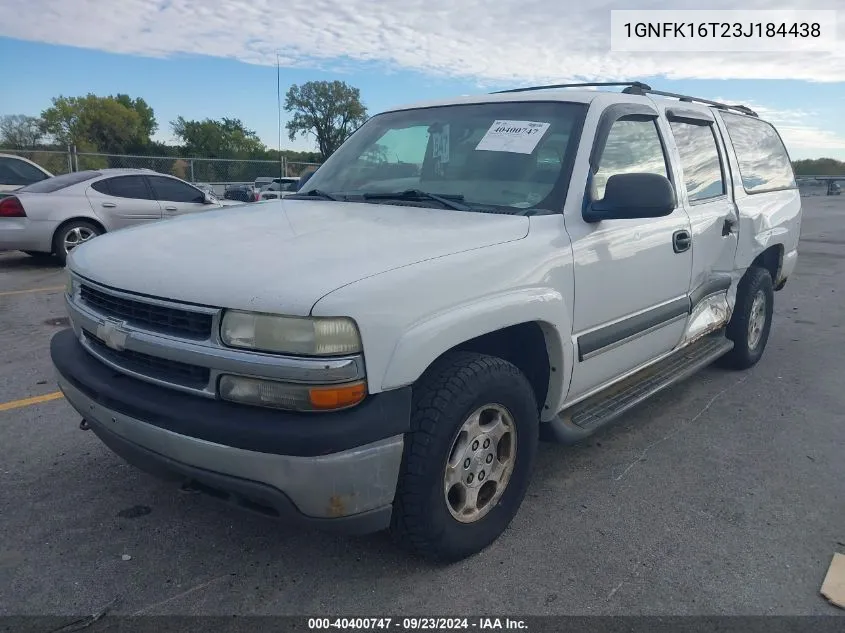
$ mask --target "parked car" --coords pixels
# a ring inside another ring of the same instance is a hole
[[[253,188],[255,192],[259,191],[264,188],[273,183],[276,179],[272,177],[259,177],[254,181]]]
[[[142,169],[103,169],[75,172],[49,178],[19,189],[13,195],[0,199],[0,250],[21,250],[33,256],[56,255],[62,263],[73,248],[101,234],[132,226],[204,211],[230,205],[173,176]]]
[[[747,108],[655,92],[642,83],[619,91],[540,88],[399,107],[370,118],[315,173],[301,192],[254,207],[239,223],[215,213],[105,236],[70,252],[66,298],[72,327],[51,339],[51,354],[61,389],[85,423],[112,450],[140,468],[171,475],[244,508],[355,534],[390,529],[400,543],[431,559],[458,560],[484,549],[510,525],[526,494],[540,438],[567,444],[582,441],[652,395],[715,361],[741,371],[761,361],[772,325],[774,297],[794,272],[803,210],[788,154],[776,129]]]
[[[298,186],[300,179],[297,177],[287,177],[283,178],[275,178],[273,182],[256,192],[255,197],[256,201],[274,199],[278,199],[297,191]]]
[[[202,183],[190,183],[195,187],[201,191],[215,197],[220,197],[216,193],[214,189],[210,184]]]
[[[33,183],[41,181],[51,177],[54,175],[34,162],[19,156],[10,154],[0,154],[0,192],[11,192]]]
[[[248,185],[227,185],[224,192],[224,199],[242,202],[253,202],[255,198],[253,188]]]

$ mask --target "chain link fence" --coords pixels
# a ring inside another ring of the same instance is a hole
[[[280,161],[191,157],[124,155],[76,152],[71,149],[66,151],[50,150],[9,150],[0,148],[0,152],[20,156],[34,162],[55,175],[76,171],[111,168],[128,168],[147,169],[172,175],[192,183],[206,184],[221,190],[230,185],[251,184],[259,178],[296,177],[309,168],[316,168],[320,163],[293,162],[284,158]]]

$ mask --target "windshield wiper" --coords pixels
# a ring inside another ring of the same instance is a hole
[[[286,197],[289,198],[294,198],[294,199],[302,197],[318,198],[335,201],[339,201],[339,198],[333,195],[318,189],[314,189],[309,191],[300,193],[298,192]]]
[[[396,199],[400,200],[404,199],[409,200],[430,200],[438,202],[444,206],[451,209],[461,211],[471,211],[470,207],[459,202],[464,200],[464,196],[459,194],[446,194],[440,195],[431,193],[416,189],[410,189],[399,192],[388,192],[366,193],[362,194],[363,199],[374,200],[382,199],[387,200]]]

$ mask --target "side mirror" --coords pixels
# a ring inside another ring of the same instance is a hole
[[[591,223],[612,219],[629,219],[663,217],[671,214],[676,207],[676,196],[672,184],[665,176],[648,173],[627,173],[612,175],[607,182],[603,199],[586,204],[583,213],[584,220]]]
[[[218,202],[216,198],[207,192],[203,190],[203,203],[206,204],[217,204]]]

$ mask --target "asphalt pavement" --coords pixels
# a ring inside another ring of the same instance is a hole
[[[450,566],[431,565],[395,550],[386,536],[342,537],[313,532],[233,509],[207,497],[183,493],[125,464],[90,433],[78,429],[80,418],[56,392],[48,348],[49,337],[63,326],[62,269],[13,252],[0,256],[0,615],[89,614],[109,605],[119,614],[473,615],[598,614],[836,614],[818,591],[833,553],[845,548],[845,196],[807,198],[797,271],[776,299],[774,326],[765,356],[754,369],[740,373],[710,368],[637,408],[621,422],[577,448],[543,444],[529,494],[511,527],[492,547],[472,558]]]

